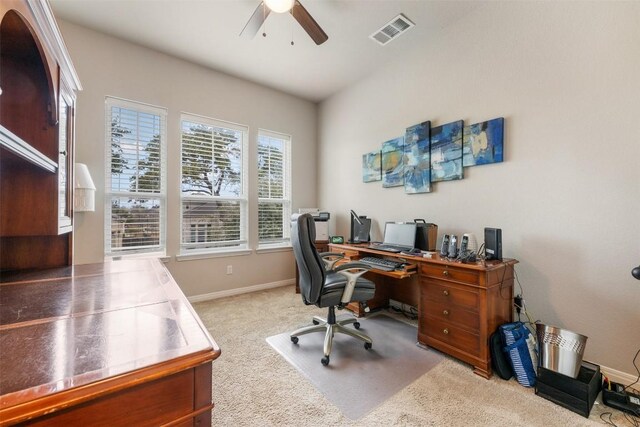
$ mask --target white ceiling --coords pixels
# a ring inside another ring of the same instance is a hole
[[[317,47],[290,14],[271,14],[266,21],[267,37],[261,37],[262,30],[252,40],[238,35],[261,0],[50,0],[56,17],[102,32],[220,71],[268,86],[313,101],[320,101],[363,78],[386,63],[403,60],[409,54],[420,54],[421,47],[443,28],[481,5],[482,1],[372,0],[300,0],[304,6],[329,36],[328,41]],[[404,13],[416,26],[385,46],[381,46],[367,37],[400,13]]]

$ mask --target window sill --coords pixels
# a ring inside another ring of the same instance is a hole
[[[211,252],[200,252],[196,253],[180,254],[175,256],[176,261],[185,261],[205,259],[214,258],[218,258],[238,256],[243,256],[250,255],[254,252],[250,249],[234,249],[230,250]]]
[[[256,253],[260,254],[264,253],[281,252],[287,252],[292,251],[292,247],[291,245],[288,245],[284,246],[265,246],[259,247],[256,249]]]

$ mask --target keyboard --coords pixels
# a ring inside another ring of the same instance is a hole
[[[402,263],[400,262],[387,259],[378,258],[374,257],[364,257],[356,261],[357,262],[363,263],[372,267],[373,268],[384,271],[392,271],[400,267],[401,267]]]
[[[369,248],[388,252],[399,253],[402,251],[400,248],[393,246],[381,244],[370,244]]]

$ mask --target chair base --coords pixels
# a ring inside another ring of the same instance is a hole
[[[315,332],[325,332],[324,348],[323,348],[325,358],[321,359],[324,365],[328,365],[333,342],[334,333],[341,333],[364,341],[365,345],[365,349],[370,349],[373,343],[370,337],[358,331],[359,325],[358,318],[352,317],[338,321],[337,322],[335,314],[335,307],[331,306],[326,320],[319,316],[313,316],[313,325],[303,327],[291,333],[290,337],[293,343],[297,343],[299,336]],[[356,329],[346,328],[348,324],[353,324]]]

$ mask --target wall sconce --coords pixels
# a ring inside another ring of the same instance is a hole
[[[75,166],[75,179],[74,210],[77,211],[95,211],[95,192],[96,188],[90,174],[86,164],[76,163]]]

